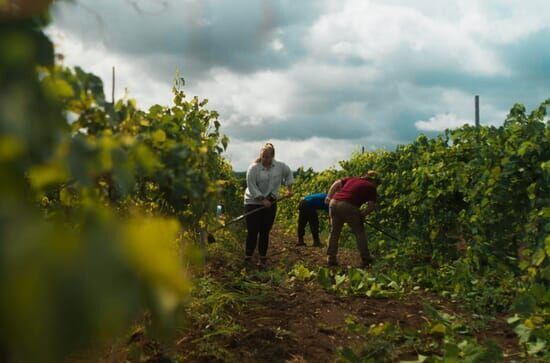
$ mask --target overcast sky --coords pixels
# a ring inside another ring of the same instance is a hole
[[[47,29],[68,66],[78,65],[102,77],[108,96],[111,88],[111,67],[116,66],[116,97],[123,97],[125,88],[143,109],[157,103],[170,106],[172,84],[177,71],[186,79],[186,94],[209,99],[209,108],[219,111],[223,131],[231,140],[227,155],[236,170],[245,170],[266,141],[274,143],[277,157],[295,169],[302,166],[321,170],[334,165],[361,148],[393,150],[396,145],[410,142],[421,133],[433,136],[446,128],[474,122],[474,95],[481,95],[481,124],[500,125],[513,104],[519,101],[531,109],[550,96],[550,1],[546,0],[408,0],[121,0],[78,0],[58,3],[53,12],[53,24]]]

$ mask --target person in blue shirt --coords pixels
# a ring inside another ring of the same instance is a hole
[[[328,205],[325,200],[328,194],[324,193],[315,193],[307,196],[302,199],[299,204],[298,233],[298,241],[297,246],[305,246],[304,239],[306,225],[309,224],[313,239],[313,246],[320,247],[321,243],[319,237],[319,222],[317,210],[323,210],[328,212]]]

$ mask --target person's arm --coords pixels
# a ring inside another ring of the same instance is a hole
[[[365,217],[373,211],[376,207],[376,202],[374,201],[368,201],[367,203],[367,207],[361,210],[361,213],[363,217]]]
[[[291,195],[293,194],[292,189],[292,185],[294,181],[294,179],[292,171],[289,166],[285,164],[284,167],[284,184],[286,185],[287,189],[287,195]]]
[[[328,204],[332,198],[333,195],[339,191],[340,191],[343,185],[342,180],[338,179],[332,184],[328,191],[327,196],[325,199],[325,203]]]
[[[287,195],[291,196],[292,194],[293,196],[292,185],[293,184],[291,184],[287,186]]]
[[[377,192],[375,188],[371,193],[370,196],[369,200],[367,200],[367,207],[361,211],[362,216],[365,217],[372,212],[373,212],[376,207],[377,196]]]

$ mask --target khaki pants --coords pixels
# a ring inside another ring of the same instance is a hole
[[[329,207],[329,213],[332,221],[327,253],[330,259],[336,260],[338,249],[338,242],[344,223],[347,223],[350,227],[356,238],[358,250],[363,261],[370,258],[363,221],[359,207],[358,207],[348,202],[331,199]]]

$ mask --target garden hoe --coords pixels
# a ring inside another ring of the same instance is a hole
[[[364,221],[364,223],[376,230],[382,233],[398,242],[402,243],[402,241],[400,239],[393,235],[379,228],[371,223]]]
[[[242,220],[246,217],[257,212],[262,210],[266,208],[267,207],[261,206],[263,207],[252,210],[232,219],[218,227],[210,231],[206,231],[208,243],[215,243],[216,241],[214,235],[213,237],[213,233],[225,228],[230,225]],[[290,198],[291,195],[286,195],[282,197],[277,199],[272,203],[277,203],[283,200]]]

